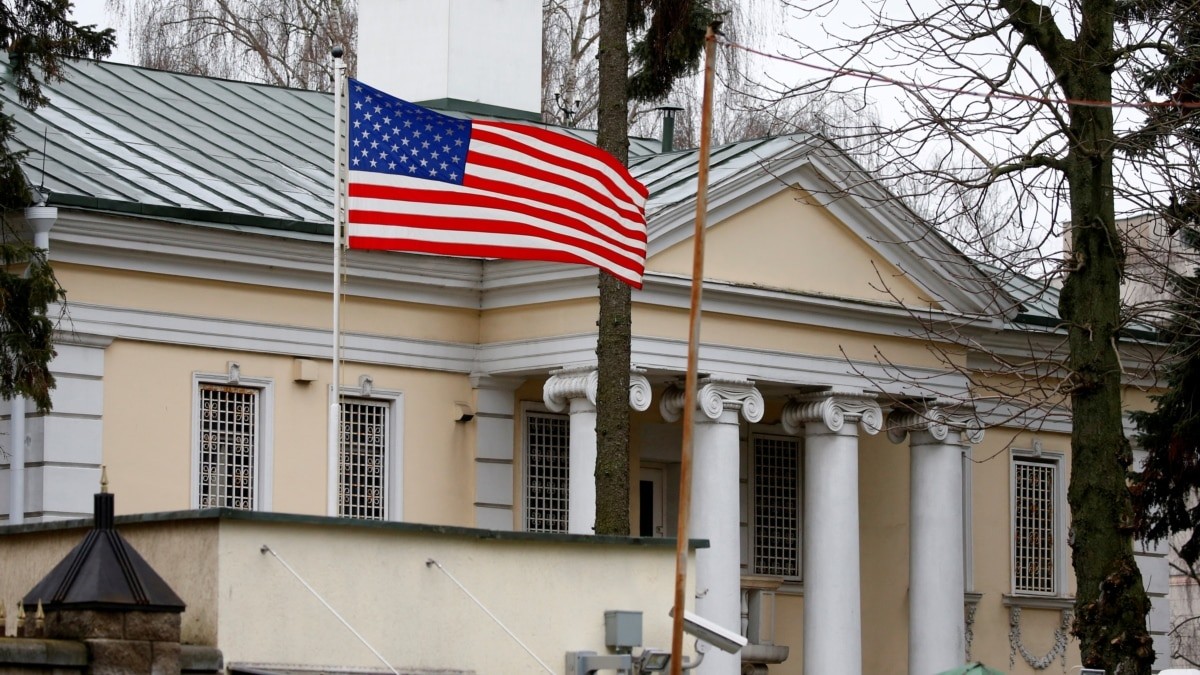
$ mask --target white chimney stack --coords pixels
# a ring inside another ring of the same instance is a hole
[[[542,39],[542,0],[360,0],[358,7],[358,80],[403,99],[445,109],[540,120]]]

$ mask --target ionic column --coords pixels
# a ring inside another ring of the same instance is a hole
[[[909,674],[914,675],[933,675],[961,665],[964,660],[964,558],[962,480],[962,458],[964,447],[982,440],[983,433],[974,417],[952,413],[943,408],[931,407],[917,411],[895,410],[888,418],[888,437],[898,444],[908,436],[910,447]]]
[[[764,398],[749,380],[708,377],[700,381],[696,396],[697,412],[693,434],[693,447],[689,537],[708,539],[710,548],[697,550],[695,567],[696,613],[732,631],[740,633],[739,437],[738,413],[749,422],[758,422],[763,416]],[[700,675],[715,674],[726,675],[740,673],[740,656],[715,649],[709,651],[697,671]],[[660,407],[663,417],[670,423],[681,417],[685,400],[683,388],[673,385],[664,394]]]
[[[790,400],[784,407],[781,421],[786,431],[793,434],[804,433],[805,444],[803,554],[804,606],[804,672],[808,675],[831,673],[862,675],[861,589],[858,478],[858,427],[870,434],[879,433],[883,419],[881,408],[873,397],[863,394],[823,392]]]
[[[596,429],[596,400],[598,371],[591,365],[567,367],[553,372],[543,387],[544,404],[554,412],[569,411],[570,441],[568,496],[568,533],[581,534],[592,534],[595,530],[596,502],[595,471],[597,452]],[[640,369],[633,369],[630,375],[630,406],[639,412],[649,409],[651,394],[649,382]]]

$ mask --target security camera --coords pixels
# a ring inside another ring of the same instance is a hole
[[[728,630],[712,621],[685,610],[683,628],[687,633],[728,653],[735,654],[748,643],[746,638],[735,632]]]

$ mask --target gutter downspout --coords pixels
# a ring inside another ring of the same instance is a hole
[[[27,398],[19,394],[12,399],[10,410],[10,436],[11,442],[9,508],[9,524],[20,524],[24,522],[25,510],[26,417]],[[50,242],[50,231],[56,220],[58,211],[56,207],[46,207],[44,197],[37,206],[25,208],[25,219],[33,231],[33,244],[35,248],[44,251],[48,263]],[[30,264],[39,264],[35,258]]]

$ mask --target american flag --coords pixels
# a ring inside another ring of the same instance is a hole
[[[398,250],[439,255],[578,263],[597,266],[635,288],[641,288],[646,254],[645,204],[647,192],[613,156],[586,142],[544,127],[501,121],[470,120],[445,115],[396,98],[353,79],[349,81],[347,145],[348,183],[348,241],[350,248]]]

